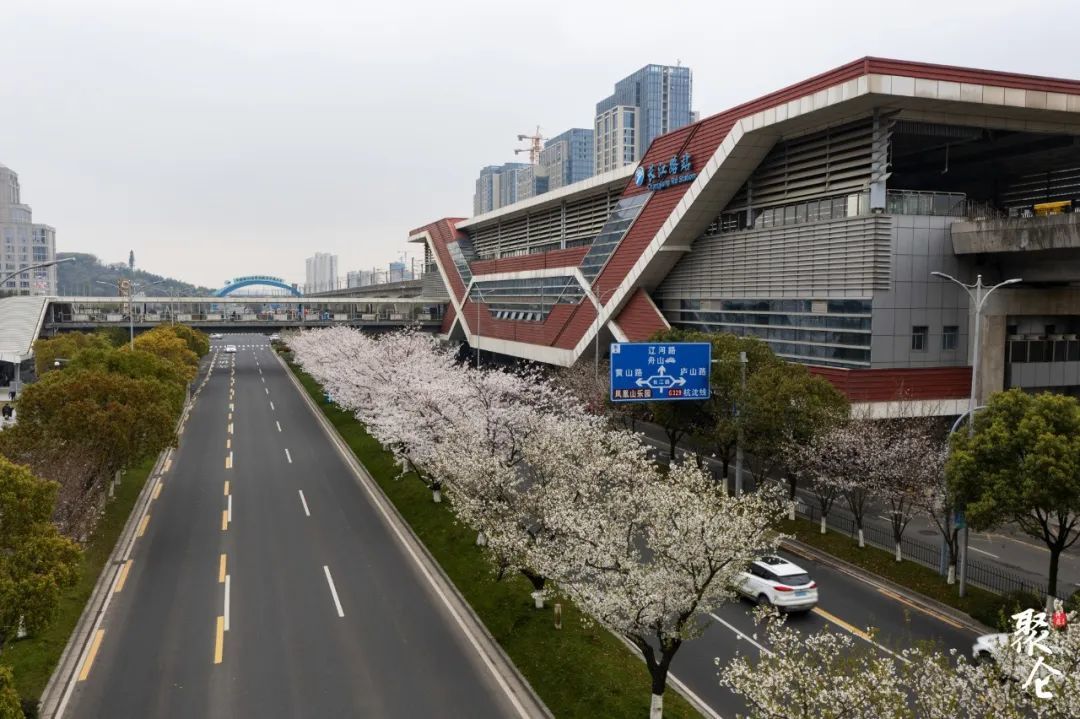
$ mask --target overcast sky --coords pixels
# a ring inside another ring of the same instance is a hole
[[[516,135],[539,126],[549,136],[574,126],[591,127],[595,102],[610,93],[614,82],[646,63],[683,63],[693,69],[693,104],[703,117],[862,56],[874,55],[1080,79],[1080,3],[1068,0],[1031,1],[775,2],[746,3],[653,1],[520,3],[456,0],[367,3],[350,0],[0,0],[0,162],[17,171],[35,220],[57,227],[57,250],[92,252],[107,261],[123,261],[132,248],[141,268],[213,287],[238,274],[266,273],[303,283],[305,258],[317,250],[339,254],[339,272],[385,264],[407,249],[407,231],[439,217],[471,215],[473,183],[481,166],[515,160]]]

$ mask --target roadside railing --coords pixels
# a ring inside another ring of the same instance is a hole
[[[1000,594],[1024,592],[1045,596],[1049,587],[1046,581],[1012,573],[993,564],[969,557],[967,564],[967,581],[986,590]],[[943,574],[942,568],[946,566],[945,547],[940,543],[936,545],[905,536],[901,543],[901,555],[904,559],[916,562]],[[826,527],[854,538],[858,535],[854,516],[843,508],[835,506],[826,517]],[[891,530],[864,522],[863,533],[865,543],[890,552],[895,551],[895,544]],[[819,507],[799,501],[795,507],[798,515],[819,526],[821,514]]]

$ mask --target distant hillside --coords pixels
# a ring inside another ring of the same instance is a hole
[[[59,294],[70,296],[116,296],[115,284],[121,279],[131,278],[128,266],[124,263],[103,264],[95,255],[85,253],[65,252],[57,252],[57,260],[73,256],[76,262],[67,262],[57,265]],[[136,283],[148,283],[160,281],[162,283],[146,287],[145,294],[149,296],[207,296],[213,294],[214,290],[137,269],[134,274]],[[114,287],[98,284],[98,281],[112,283]]]

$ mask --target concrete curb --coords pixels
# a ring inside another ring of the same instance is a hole
[[[471,633],[474,645],[499,682],[521,710],[521,715],[530,719],[553,719],[553,715],[488,630],[445,572],[378,484],[355,455],[349,446],[315,403],[284,360],[275,352],[275,356],[314,417],[352,471],[356,480],[378,503],[377,509],[421,565],[421,570],[438,590],[454,604],[450,608],[467,627],[466,634]]]
[[[148,509],[154,488],[161,476],[162,467],[173,451],[171,447],[160,453],[102,570],[81,615],[39,700],[39,715],[44,719],[52,719],[60,716],[75,682],[76,675],[83,662],[94,629],[102,619],[121,567],[133,547],[138,524]],[[176,425],[177,430],[183,426],[198,395],[198,391],[190,393]]]
[[[792,539],[785,539],[780,546],[795,554],[821,563],[887,593],[895,595],[914,608],[939,620],[972,632],[977,635],[995,633],[997,630],[987,626],[968,615],[946,604],[911,590],[893,581],[872,573],[856,565],[834,556],[798,540]]]

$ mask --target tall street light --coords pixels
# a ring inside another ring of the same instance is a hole
[[[15,271],[3,276],[0,280],[0,288],[9,280],[19,275],[36,269],[40,269],[60,264],[66,262],[73,262],[77,258],[71,257],[46,262],[28,266]]]
[[[136,293],[143,290],[147,287],[163,283],[167,279],[163,279],[147,283],[137,283],[131,280],[124,279],[114,283],[107,281],[95,280],[96,283],[115,288],[120,296],[127,295],[128,299],[129,324],[130,334],[130,349],[134,350],[134,297]]]
[[[932,275],[952,282],[963,288],[968,294],[973,306],[975,327],[973,341],[971,384],[968,410],[966,414],[968,422],[968,437],[973,436],[974,426],[974,414],[976,410],[976,395],[979,364],[981,325],[981,312],[988,297],[995,290],[1001,287],[1021,282],[1022,278],[1012,278],[988,287],[983,284],[981,274],[977,275],[975,284],[966,284],[945,273],[933,271]],[[966,596],[966,572],[969,532],[965,517],[964,535],[961,553],[961,560],[959,578],[959,596]]]

